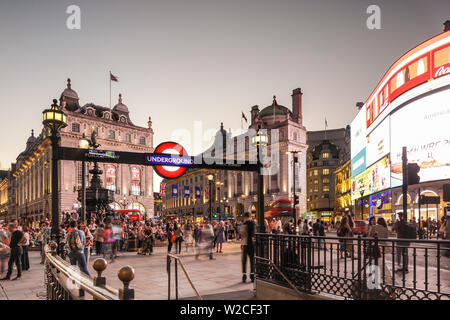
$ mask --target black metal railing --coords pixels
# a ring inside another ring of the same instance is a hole
[[[124,286],[118,290],[106,285],[106,279],[102,274],[107,267],[107,263],[105,259],[99,258],[94,261],[93,266],[98,275],[93,278],[89,277],[79,271],[77,267],[72,266],[67,262],[57,255],[57,246],[56,242],[50,242],[45,248],[45,274],[44,278],[46,287],[46,291],[47,300],[130,300],[134,299],[134,289],[129,289],[129,284],[134,278],[134,269],[129,266],[122,267],[118,272],[118,276]]]
[[[297,289],[303,292],[311,294],[325,294],[347,299],[368,300],[450,300],[450,241],[436,240],[383,239],[362,237],[354,238],[285,235],[265,234],[256,234],[256,261],[255,268],[257,279],[271,282],[288,287],[292,287],[280,274],[284,274]]]
[[[167,255],[167,263],[168,285],[168,300],[171,300],[171,268],[172,260],[174,260],[174,267],[175,295],[175,299],[178,300],[179,298],[179,285],[178,268],[179,265],[195,294],[198,300],[202,300],[202,298],[192,281],[190,276],[185,268],[180,256],[169,253]]]

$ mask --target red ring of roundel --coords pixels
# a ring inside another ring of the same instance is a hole
[[[187,169],[187,167],[179,167],[177,170],[173,171],[169,171],[165,169],[160,165],[156,165],[158,166],[154,166],[154,168],[157,174],[164,178],[171,179],[177,178],[184,174]],[[186,151],[182,146],[177,143],[173,142],[163,142],[157,146],[154,152],[155,153],[164,153],[164,150],[172,149],[178,151],[180,156],[187,155]]]

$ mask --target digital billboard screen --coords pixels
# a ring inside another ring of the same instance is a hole
[[[390,187],[390,159],[389,155],[387,155],[365,170],[354,178],[352,176],[351,196],[353,200],[387,189]]]
[[[391,115],[391,184],[393,188],[402,185],[402,147],[406,146],[407,150],[408,162],[418,164],[420,168],[420,182],[425,182],[450,178],[450,89],[446,89],[426,96],[410,103]]]
[[[366,166],[369,166],[390,152],[390,132],[389,117],[386,117],[371,133],[367,135],[366,156]]]

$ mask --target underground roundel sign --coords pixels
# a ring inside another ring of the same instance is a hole
[[[187,156],[186,150],[180,145],[174,142],[165,142],[158,145],[155,150],[153,154],[148,154],[146,161],[149,165],[153,165],[156,173],[160,176],[164,178],[171,179],[177,178],[184,174],[187,169],[187,167],[193,164],[193,162],[191,158]]]

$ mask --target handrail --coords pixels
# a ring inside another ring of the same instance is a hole
[[[257,259],[267,261],[283,278],[291,287],[297,294],[300,298],[302,298],[304,297],[298,289],[294,285],[284,274],[275,264],[272,260],[266,258],[260,257],[256,257]]]
[[[359,237],[348,237],[328,236],[324,236],[302,235],[284,234],[262,233],[256,233],[256,235],[273,236],[280,236],[292,238],[302,238],[321,239],[344,240],[357,240]],[[435,243],[444,244],[450,244],[450,240],[446,240],[418,239],[393,238],[392,238],[377,238],[378,241],[389,242],[387,241],[394,242],[403,242],[423,244],[437,244]],[[375,240],[375,237],[363,237],[360,239],[371,241]]]
[[[89,293],[97,299],[102,300],[119,300],[117,290],[116,290],[105,285],[103,288],[92,284],[93,279],[69,267],[68,263],[58,257],[51,254],[51,250],[48,244],[45,248],[46,258],[49,263],[53,266],[61,273],[71,280],[75,282],[79,287]]]
[[[129,284],[134,278],[134,269],[130,266],[122,266],[118,272],[118,276],[125,286],[118,290],[106,285],[106,278],[102,276],[102,272],[107,268],[107,263],[105,259],[96,259],[93,264],[93,268],[97,271],[97,276],[93,278],[81,273],[73,268],[64,260],[56,255],[57,242],[50,241],[44,248],[44,252],[46,260],[46,277],[48,277],[47,286],[47,299],[56,297],[53,294],[57,293],[57,299],[60,299],[58,293],[64,293],[63,297],[65,297],[69,299],[83,297],[85,292],[89,293],[96,300],[127,300],[134,299],[134,289],[129,289]],[[80,292],[79,297],[74,296],[72,290],[68,286],[63,284],[59,274],[67,277],[67,281],[71,281]]]
[[[195,287],[187,271],[184,266],[180,257],[170,253],[168,253],[167,256],[168,258],[172,258],[176,260],[180,265],[188,281],[195,293],[198,299],[199,300],[203,300],[199,293]],[[178,283],[176,278],[176,282],[177,286],[176,289],[178,292]],[[169,282],[170,280],[170,269],[168,269],[169,275]],[[170,265],[168,265],[168,268],[170,268]],[[177,277],[177,272],[176,275]]]

